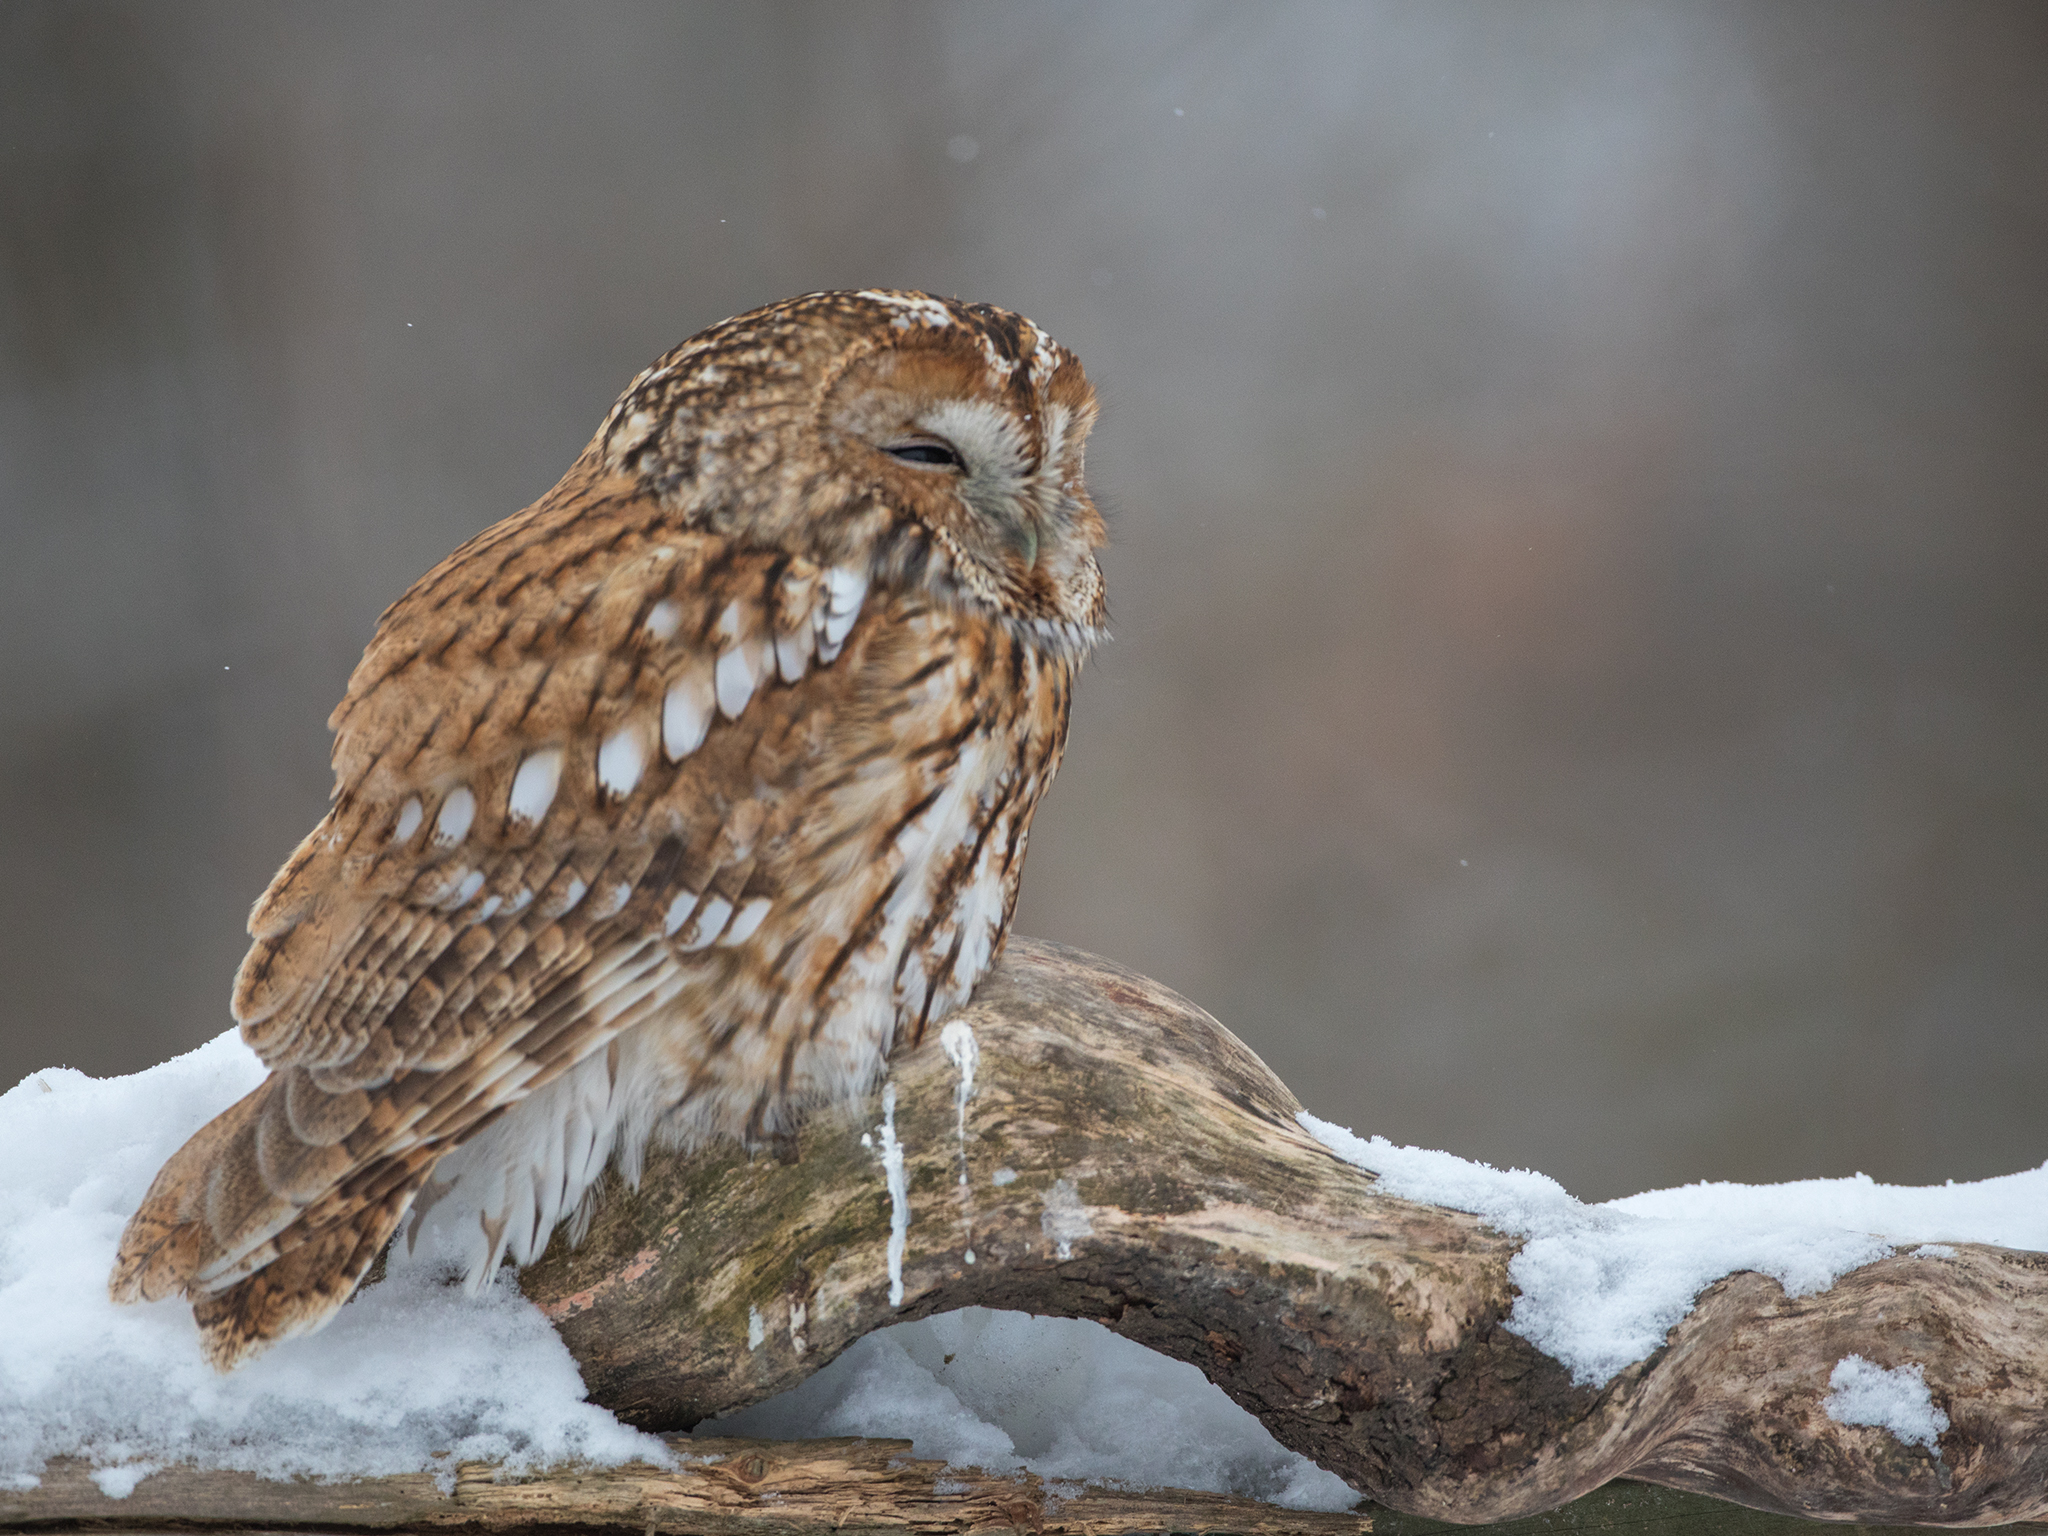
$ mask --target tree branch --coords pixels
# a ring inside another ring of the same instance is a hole
[[[654,1157],[637,1193],[613,1186],[581,1247],[556,1246],[521,1278],[578,1358],[593,1397],[644,1428],[679,1429],[789,1388],[872,1328],[973,1304],[1089,1319],[1203,1370],[1280,1439],[1398,1511],[1464,1523],[1498,1521],[1557,1507],[1622,1474],[1805,1518],[1920,1524],[1994,1524],[2048,1517],[2048,1257],[1959,1243],[1951,1255],[1886,1258],[1798,1299],[1764,1276],[1737,1273],[1711,1287],[1656,1354],[1594,1390],[1502,1326],[1515,1299],[1507,1271],[1519,1243],[1466,1214],[1390,1198],[1298,1127],[1296,1100],[1248,1049],[1200,1010],[1142,976],[1073,951],[1019,938],[960,1019],[980,1049],[962,1135],[961,1068],[936,1041],[898,1055],[885,1101],[816,1116],[798,1137],[793,1161],[726,1147]],[[1831,1368],[1850,1352],[1882,1365],[1917,1362],[1950,1421],[1936,1452],[1824,1414]],[[892,1139],[901,1149],[906,1211],[899,1306],[892,1304],[891,1196],[882,1153]]]

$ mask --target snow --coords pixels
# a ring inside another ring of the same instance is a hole
[[[903,1147],[895,1132],[896,1085],[889,1081],[883,1088],[884,1120],[874,1133],[880,1137],[880,1155],[890,1202],[890,1232],[886,1253],[889,1281],[889,1300],[892,1307],[901,1305],[904,1298],[903,1264],[906,1251],[909,1216],[909,1199]]]
[[[1919,1364],[1887,1370],[1854,1353],[1843,1358],[1834,1368],[1829,1383],[1831,1390],[1822,1406],[1830,1418],[1847,1425],[1870,1425],[1885,1428],[1901,1442],[1936,1449],[1939,1435],[1950,1427],[1949,1416],[1934,1404]]]
[[[736,1414],[698,1426],[697,1435],[802,1438],[853,1435],[912,1439],[914,1456],[995,1470],[1027,1469],[1050,1483],[1111,1482],[1137,1488],[1167,1486],[1236,1494],[1299,1509],[1348,1510],[1360,1496],[1341,1479],[1280,1446],[1259,1423],[1190,1365],[1161,1356],[1092,1322],[969,1308],[870,1333],[793,1390]]]
[[[979,1045],[971,1025],[965,1021],[956,1019],[947,1023],[941,1033],[940,1044],[959,1074],[955,1092],[956,1133],[960,1154],[959,1183],[965,1187],[969,1182],[967,1136],[967,1108],[975,1087],[974,1080],[979,1061]]]
[[[1954,1255],[1941,1241],[1985,1243],[2026,1250],[2048,1250],[2048,1167],[1969,1184],[1919,1187],[1883,1186],[1863,1175],[1766,1186],[1704,1183],[1584,1205],[1549,1177],[1523,1170],[1503,1171],[1441,1153],[1367,1139],[1303,1112],[1299,1122],[1337,1156],[1379,1175],[1386,1194],[1475,1213],[1499,1230],[1528,1239],[1508,1270],[1520,1293],[1506,1326],[1570,1368],[1576,1382],[1598,1385],[1655,1351],[1705,1288],[1728,1274],[1748,1270],[1770,1275],[1792,1296],[1826,1290],[1843,1274],[1907,1246],[1927,1258]]]
[[[0,1313],[17,1324],[0,1331],[0,1488],[33,1487],[49,1456],[82,1456],[109,1497],[121,1498],[159,1467],[176,1463],[327,1478],[428,1470],[450,1481],[457,1460],[523,1464],[671,1462],[670,1451],[586,1401],[573,1361],[543,1316],[503,1277],[473,1301],[431,1266],[408,1267],[358,1295],[321,1333],[289,1341],[225,1378],[204,1364],[189,1307],[181,1300],[116,1308],[105,1287],[119,1233],[163,1161],[196,1128],[262,1080],[263,1066],[233,1033],[135,1077],[95,1080],[65,1068],[37,1072],[0,1097]],[[1761,1187],[1708,1183],[1586,1206],[1546,1177],[1368,1139],[1305,1115],[1301,1123],[1335,1153],[1378,1174],[1387,1193],[1467,1210],[1526,1240],[1510,1271],[1520,1291],[1509,1326],[1592,1383],[1653,1352],[1706,1286],[1734,1270],[1758,1270],[1803,1294],[1898,1248],[1940,1259],[1959,1241],[2048,1250],[2048,1168],[1973,1184],[1902,1190],[1860,1177]],[[907,1436],[919,1455],[963,1465],[1028,1469],[1055,1485],[1093,1481],[1231,1492],[1302,1508],[1349,1508],[1353,1490],[1282,1447],[1193,1367],[1156,1355],[1091,1323],[970,1309],[872,1333],[790,1393],[707,1427],[718,1434]],[[1878,1425],[1906,1443],[1932,1446],[1947,1422],[1916,1363],[1887,1368],[1851,1354],[1834,1368],[1826,1410],[1842,1423]],[[891,1184],[891,1286],[899,1285],[909,1209],[890,1084],[879,1124],[863,1137]],[[1072,1180],[1048,1189],[1041,1218],[1047,1238],[1064,1254],[1091,1236],[1088,1210]],[[973,1090],[972,1036],[943,1041],[960,1075],[956,1121]],[[767,1342],[759,1311],[749,1314],[749,1347]]]
[[[119,1234],[163,1161],[193,1131],[264,1078],[259,1059],[230,1032],[193,1052],[133,1077],[97,1080],[66,1068],[35,1072],[0,1099],[0,1316],[14,1321],[0,1331],[0,1487],[31,1488],[49,1456],[83,1456],[108,1497],[123,1498],[157,1465],[186,1461],[285,1479],[434,1471],[449,1485],[460,1459],[503,1459],[510,1464],[671,1459],[660,1441],[628,1429],[587,1400],[572,1359],[543,1316],[504,1280],[473,1302],[430,1271],[413,1270],[364,1291],[319,1334],[290,1341],[225,1378],[203,1362],[189,1306],[182,1300],[116,1307],[106,1288]]]

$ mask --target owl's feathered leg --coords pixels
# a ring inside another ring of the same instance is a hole
[[[603,1170],[614,1161],[629,1184],[637,1184],[644,1145],[675,1091],[657,1061],[646,1060],[646,1040],[629,1031],[512,1107],[442,1160],[414,1207],[402,1251],[394,1252],[394,1264],[455,1262],[473,1294],[483,1289],[506,1257],[523,1266],[541,1256],[558,1224],[571,1223],[571,1241],[579,1240],[593,1215]]]

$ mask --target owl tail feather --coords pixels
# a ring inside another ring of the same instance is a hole
[[[203,1127],[164,1165],[123,1233],[108,1288],[113,1301],[129,1303],[182,1295],[192,1300],[208,1360],[224,1373],[281,1338],[318,1328],[345,1302],[406,1213],[439,1152],[421,1145],[358,1162],[364,1149],[349,1147],[351,1129],[370,1131],[346,1095],[325,1094],[297,1068],[280,1072]]]
[[[307,1235],[264,1268],[221,1291],[194,1296],[193,1306],[207,1360],[224,1374],[283,1338],[319,1329],[346,1302],[399,1225],[426,1170],[402,1189],[358,1210],[340,1224]]]
[[[148,1302],[187,1292],[197,1271],[219,1252],[208,1215],[214,1177],[231,1153],[241,1150],[255,1116],[259,1115],[267,1082],[196,1132],[159,1171],[143,1201],[123,1231],[109,1285],[110,1296],[118,1303]]]

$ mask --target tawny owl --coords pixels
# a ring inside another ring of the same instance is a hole
[[[471,1279],[537,1255],[612,1160],[634,1178],[649,1136],[758,1138],[784,1130],[804,1106],[870,1089],[893,1045],[912,1043],[969,997],[1004,942],[1034,810],[1062,757],[1073,682],[1104,621],[1100,519],[1083,484],[1083,448],[1096,405],[1078,361],[1022,316],[913,292],[816,293],[735,318],[691,338],[632,383],[560,483],[534,506],[479,534],[415,584],[383,617],[333,716],[334,804],[256,902],[232,1010],[272,1075],[172,1156],[124,1233],[110,1288],[118,1300],[191,1297],[209,1357],[224,1370],[277,1339],[321,1325],[347,1297],[410,1210],[468,1236]]]

